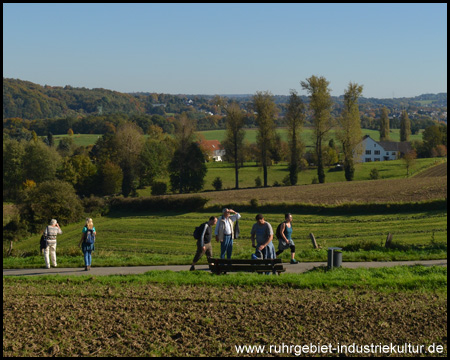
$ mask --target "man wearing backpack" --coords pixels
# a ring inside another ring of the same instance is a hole
[[[45,247],[43,247],[44,251],[44,257],[47,270],[50,269],[50,263],[49,256],[51,259],[53,267],[57,267],[56,256],[56,250],[57,238],[56,240],[58,234],[62,234],[62,231],[56,219],[52,219],[48,227],[44,231]]]
[[[212,227],[217,223],[217,219],[214,215],[209,218],[209,221],[202,224],[194,231],[194,235],[199,234],[197,240],[197,251],[194,257],[190,271],[195,271],[195,265],[199,260],[205,252],[208,259],[212,258],[212,247],[211,243],[212,235]]]

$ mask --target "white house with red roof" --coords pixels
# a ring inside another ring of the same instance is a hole
[[[199,144],[200,146],[208,155],[213,161],[223,161],[222,156],[224,156],[226,152],[222,147],[221,143],[217,140],[201,140]]]

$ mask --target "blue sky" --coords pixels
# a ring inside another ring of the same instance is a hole
[[[364,85],[363,96],[380,98],[411,97],[426,93],[447,92],[447,4],[197,4],[11,4],[3,4],[3,77],[25,80],[44,85],[102,88],[123,92],[151,92],[175,94],[253,94],[257,91],[269,91],[275,95],[288,95],[291,88],[306,96],[299,83],[312,75],[323,76],[329,81],[333,96],[342,95],[349,81]]]

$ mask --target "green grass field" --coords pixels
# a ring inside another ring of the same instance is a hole
[[[221,143],[225,138],[225,130],[210,130],[198,132],[208,140],[219,140]],[[306,146],[311,147],[313,146],[313,128],[303,128],[301,135],[302,139]],[[246,129],[245,141],[246,140],[251,143],[255,143],[258,130],[256,129]],[[377,142],[380,138],[380,134],[378,130],[362,129],[363,136],[368,135]],[[390,141],[400,141],[400,129],[392,129],[390,133]],[[276,130],[280,134],[283,141],[287,141],[287,129],[280,128]],[[410,136],[410,141],[417,140],[422,140],[422,134],[415,134]],[[331,130],[329,134],[331,138],[335,139],[335,130]]]
[[[343,261],[388,261],[392,260],[441,259],[447,257],[447,211],[414,212],[413,213],[340,216],[330,215],[302,215],[293,213],[293,236],[296,246],[297,258],[301,261],[327,261],[327,247],[336,246],[344,248]],[[170,264],[190,264],[195,253],[196,243],[192,236],[194,228],[214,214],[205,212],[185,213],[164,213],[152,214],[116,212],[93,220],[98,232],[93,260],[93,266],[159,265]],[[79,223],[63,227],[63,234],[58,236],[58,265],[64,267],[81,267],[83,262],[81,252],[77,246],[83,224]],[[39,236],[34,236],[13,245],[15,257],[3,258],[3,268],[43,266],[43,257],[38,255]],[[241,238],[235,241],[233,252],[233,258],[249,258],[254,250],[251,246],[250,231],[256,214],[243,212],[240,222]],[[283,213],[266,213],[265,218],[275,228],[283,219]],[[383,247],[388,233],[393,233],[394,248],[388,250]],[[309,236],[310,232],[314,234],[318,243],[323,249],[313,250]],[[215,256],[220,256],[219,244],[213,241],[213,251]],[[282,255],[283,259],[288,260],[290,254],[286,250]],[[204,257],[200,262],[207,263]]]
[[[403,160],[393,160],[393,161],[362,163],[356,164],[354,181],[369,180],[371,171],[375,168],[378,170],[380,179],[385,179],[406,178],[406,169]],[[205,179],[204,190],[214,190],[212,183],[216,177],[220,177],[223,185],[222,189],[231,189],[235,188],[235,174],[233,165],[225,162],[211,162],[206,164],[208,170]],[[263,181],[263,173],[262,168],[253,163],[245,163],[243,167],[239,169],[239,188],[255,187],[255,180],[258,176]],[[268,185],[271,186],[276,182],[281,185],[284,178],[289,174],[287,162],[281,162],[268,167]],[[410,177],[442,161],[435,158],[429,158],[427,159],[417,159],[410,171]],[[306,185],[311,184],[314,178],[317,178],[317,169],[312,168],[301,171],[298,176],[298,181],[297,185]],[[325,168],[325,182],[330,183],[346,181],[345,176],[343,171],[329,171],[333,167]],[[137,193],[141,196],[151,196],[151,187],[144,189],[139,189]],[[169,178],[159,180],[162,180],[169,184]]]
[[[74,134],[73,137],[75,144],[82,146],[94,145],[98,138],[102,136],[101,134]],[[219,140],[221,143],[225,138],[225,130],[210,130],[198,132],[207,140]],[[302,131],[302,138],[306,146],[311,147],[313,146],[313,132],[312,128],[304,128]],[[255,143],[258,129],[246,129],[246,133],[245,140],[251,143]],[[362,129],[363,135],[368,135],[376,141],[379,141],[379,131],[377,130]],[[392,129],[390,135],[391,141],[399,141],[400,137],[400,133],[399,129]],[[281,128],[276,130],[280,134],[283,141],[287,141],[287,130]],[[56,146],[62,138],[70,136],[65,134],[63,135],[55,135],[53,136]],[[417,140],[422,140],[422,135],[421,133],[410,136],[410,141]],[[330,134],[330,138],[335,138],[335,131],[331,129]]]

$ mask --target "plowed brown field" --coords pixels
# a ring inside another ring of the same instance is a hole
[[[434,177],[438,177],[447,176],[447,162],[446,162],[430,168],[420,173],[415,176],[417,178]]]
[[[81,291],[68,282],[54,285],[54,295],[49,296],[47,290],[29,284],[16,284],[12,287],[3,288],[3,356],[237,356],[236,345],[265,345],[265,356],[283,355],[292,356],[286,349],[284,354],[270,353],[270,345],[332,345],[380,345],[398,344],[424,345],[424,349],[433,344],[442,346],[447,353],[447,294],[398,292],[389,294],[359,290],[305,290],[265,286],[257,288],[243,287],[214,288],[205,286],[169,286],[150,284],[124,288],[99,285],[88,285]],[[415,354],[394,354],[390,356],[411,356]],[[339,356],[335,353],[325,356]],[[387,356],[380,353],[372,355]]]
[[[259,188],[202,193],[196,194],[209,199],[207,206],[218,204],[249,204],[250,199],[256,199],[260,205],[271,203],[279,203],[283,202],[292,203],[327,205],[337,205],[347,203],[374,203],[397,202],[414,202],[439,199],[445,199],[447,195],[447,175],[438,177],[416,177],[405,179],[393,179],[347,182],[283,187]],[[187,194],[179,196],[193,196]]]

